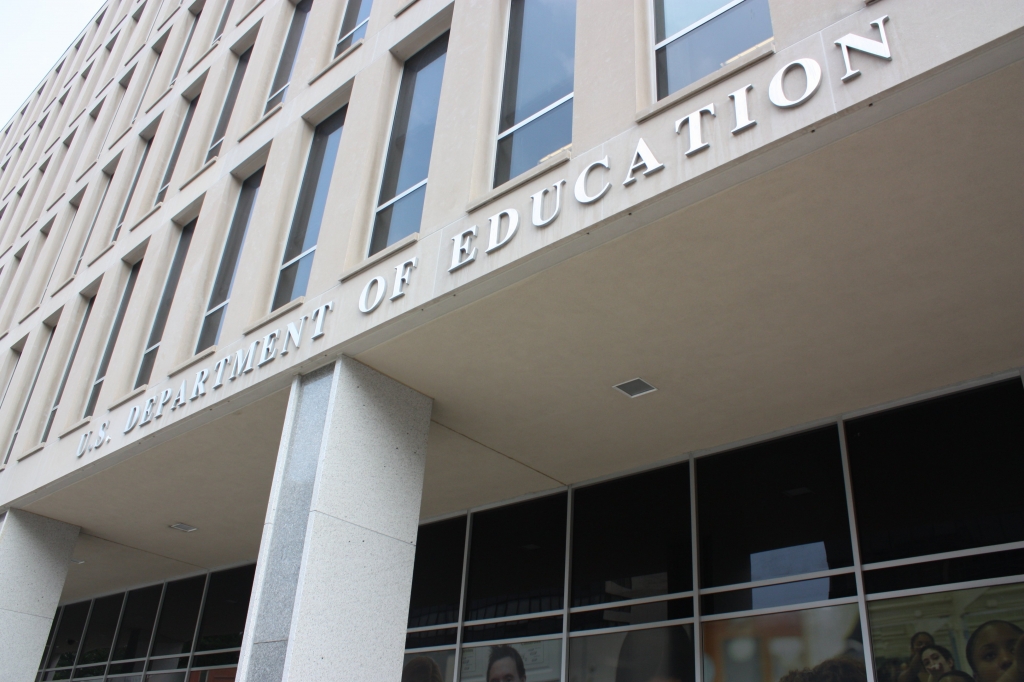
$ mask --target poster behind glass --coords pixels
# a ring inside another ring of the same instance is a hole
[[[442,650],[444,651],[421,652],[409,653],[405,655],[403,663],[403,670],[401,682],[453,682],[456,658],[454,650]]]
[[[703,622],[704,682],[866,682],[859,611],[857,604],[844,604],[819,608],[721,620]]]
[[[1024,682],[1024,583],[935,593],[867,602],[877,682]]]
[[[461,665],[461,682],[489,682],[494,679],[503,682],[555,682],[561,679],[562,640],[553,639],[487,646],[468,647],[463,649]]]
[[[568,682],[694,682],[695,666],[691,624],[571,638],[569,644]]]

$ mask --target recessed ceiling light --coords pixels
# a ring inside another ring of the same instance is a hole
[[[197,528],[193,526],[183,523],[179,522],[171,525],[168,527],[187,533],[189,533],[197,530]]]
[[[634,398],[657,390],[656,388],[642,379],[638,378],[616,385],[613,387],[631,398]]]

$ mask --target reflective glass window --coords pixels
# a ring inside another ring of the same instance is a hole
[[[163,585],[157,585],[128,592],[112,658],[114,661],[135,659],[147,656]]]
[[[313,0],[303,0],[296,5],[275,76],[265,109],[265,113],[278,104],[284,101],[289,87],[297,56],[303,37],[306,24],[312,5]]]
[[[691,618],[694,614],[692,597],[678,599],[622,605],[613,603],[607,605],[603,608],[574,612],[570,615],[570,630],[577,631],[611,628]]]
[[[84,417],[89,417],[93,415],[100,392],[104,382],[105,378],[127,309],[131,299],[142,261],[140,260],[132,267],[118,308],[108,338],[87,403]]]
[[[778,578],[852,566],[853,560],[842,461],[837,427],[829,427],[790,436],[695,460],[701,587],[712,587]]]
[[[123,226],[136,189],[152,146],[152,138],[147,140],[140,160],[130,186],[112,236],[110,241],[116,241]]]
[[[305,294],[324,215],[347,108],[343,108],[316,127],[287,243],[285,249],[272,309],[272,311]]]
[[[1024,540],[1024,501],[1016,483],[1024,478],[1024,386],[1019,378],[1014,379],[848,421],[845,427],[862,562],[870,563],[1020,541]]]
[[[872,601],[867,603],[877,682],[927,682],[957,670],[957,675],[944,678],[946,682],[992,682],[1014,678],[1014,652],[1024,648],[1024,584],[1017,583]]]
[[[255,570],[255,564],[234,569],[211,574],[203,611],[203,616],[197,641],[196,651],[203,651],[235,648],[241,646]]]
[[[86,601],[65,606],[55,636],[46,668],[68,667],[74,664],[80,645],[90,606],[90,602]]]
[[[468,574],[466,620],[473,620],[526,614],[562,609],[565,574],[566,494],[562,493],[473,514]]]
[[[135,389],[149,383],[169,313],[194,231],[196,223],[195,218],[181,230],[178,243],[156,312],[150,334],[135,384]]]
[[[572,95],[573,91],[576,18],[576,0],[511,0],[502,99],[500,112],[498,150],[494,181],[495,187],[536,165],[545,157],[570,144],[572,136]]]
[[[460,681],[465,682],[489,682],[493,680],[529,680],[529,682],[555,682],[561,679],[562,643],[560,639],[551,639],[490,646],[467,647],[463,649],[460,665]]]
[[[230,121],[252,52],[251,47],[240,55],[215,129],[207,156],[205,161],[209,161],[220,154],[228,125]],[[231,0],[225,10],[225,17],[230,8]]]
[[[405,62],[385,164],[369,252],[371,255],[419,230],[447,51],[448,32]]]
[[[704,678],[706,682],[815,682],[831,680],[846,682],[867,682],[862,649],[862,632],[857,603],[723,620],[706,621],[701,625],[704,654]]]
[[[167,583],[153,645],[152,656],[186,653],[191,651],[206,579],[206,575]]]
[[[709,615],[772,608],[800,604],[806,604],[840,598],[855,597],[857,593],[855,574],[850,573],[828,577],[811,579],[701,595],[701,615]]]
[[[573,494],[572,607],[691,591],[693,584],[689,464],[685,463],[578,489]]]
[[[714,72],[771,39],[773,34],[768,0],[742,0],[738,2],[725,0],[655,0],[657,95],[660,99]]]
[[[465,516],[420,526],[418,533],[409,620],[409,628],[457,622],[462,580],[466,525]]]
[[[197,344],[196,353],[216,344],[219,338],[245,239],[262,179],[262,168],[244,180],[222,254],[220,263]]]
[[[154,204],[161,203],[166,197],[180,153],[187,135],[196,109],[199,101],[199,97],[197,94],[190,102],[170,156],[161,184],[155,199]]]
[[[89,300],[73,345],[67,360],[63,374],[45,424],[41,441],[47,441],[71,371],[95,301],[94,295]]]
[[[214,43],[222,36],[227,25],[227,22],[233,6],[234,0],[227,0],[224,5],[212,43]]]
[[[116,629],[124,600],[124,593],[95,600],[89,620],[82,648],[77,661],[77,666],[86,666],[90,664],[105,663],[108,659],[112,649]]]
[[[600,680],[619,682],[693,682],[695,677],[694,645],[692,635],[692,625],[645,629],[571,638],[569,642],[568,682],[589,682]]]
[[[447,651],[409,653],[405,655],[403,662],[403,670],[401,682],[419,682],[424,679],[433,682],[453,682],[455,673],[456,655],[454,650]]]
[[[372,0],[349,0],[346,10],[337,44],[334,53],[335,58],[365,36],[369,16],[372,5]]]

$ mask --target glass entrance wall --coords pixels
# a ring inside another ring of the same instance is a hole
[[[234,680],[253,580],[255,565],[248,565],[66,605],[57,609],[37,680],[81,680],[117,682],[226,682]]]
[[[585,484],[504,506],[488,508],[420,526],[402,682],[556,682],[960,682],[1022,682],[1024,676],[1024,576],[1024,498],[1017,489],[1024,476],[1024,384],[1017,377],[738,448],[699,455],[643,473]]]

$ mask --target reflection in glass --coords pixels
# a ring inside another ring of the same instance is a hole
[[[562,608],[565,572],[566,494],[560,493],[521,503],[477,513],[473,518],[468,574],[466,621],[558,610]]]
[[[588,611],[572,613],[570,617],[570,630],[575,631],[588,630],[635,625],[694,617],[692,598],[687,598],[623,606],[611,604],[607,607]]]
[[[204,614],[200,628],[196,647],[196,651],[216,650],[240,647],[241,645],[255,569],[254,564],[234,569],[211,574],[204,607]]]
[[[785,583],[718,593],[701,595],[701,613],[707,615],[768,608],[821,601],[856,596],[856,577],[851,573],[831,577]]]
[[[464,516],[421,526],[418,531],[408,627],[418,627],[457,622],[461,587],[467,518]]]
[[[856,603],[797,611],[706,622],[702,626],[704,654],[704,676],[706,682],[832,682],[865,682],[859,611]]]
[[[578,489],[574,492],[571,601],[573,607],[691,591],[693,587],[689,463],[685,463]]]
[[[196,354],[216,344],[218,341],[238,266],[242,250],[263,176],[263,167],[244,180],[226,241],[196,348]]]
[[[456,658],[454,650],[442,651],[405,654],[401,682],[451,682],[454,678]]]
[[[768,0],[746,0],[673,39],[671,32],[658,43],[667,38],[671,41],[656,48],[657,94],[660,99],[714,72],[758,46],[772,39],[773,33]],[[691,26],[695,13],[722,3],[704,1],[688,4],[684,9],[667,12],[664,28],[659,27],[659,33],[683,24],[683,28]],[[655,4],[682,5],[683,3],[660,0]]]
[[[1024,477],[1024,390],[1020,378],[1014,379],[848,421],[845,426],[862,562],[871,563],[1024,540],[1024,498],[1019,491],[1019,483]],[[949,498],[939,504],[937,495]]]
[[[330,187],[347,108],[343,108],[316,127],[288,239],[286,244],[276,292],[272,306],[272,311],[305,294],[326,206],[326,200]]]
[[[591,682],[597,680],[607,680],[617,682],[693,682],[695,675],[694,649],[691,625],[647,629],[572,638],[569,642],[568,682]]]
[[[496,676],[500,679],[528,680],[530,682],[555,682],[560,679],[561,673],[562,643],[560,639],[532,641],[495,646],[468,647],[463,649],[460,670],[460,681],[465,682],[486,682]]]
[[[396,202],[409,195],[417,187],[423,190],[427,179],[447,51],[448,33],[446,33],[405,62],[378,201],[378,212],[371,240],[370,255],[418,230],[422,211],[422,197],[401,209],[396,207],[385,220],[380,215]]]
[[[533,120],[501,137],[498,142],[494,184],[497,186],[537,165],[561,150],[570,146],[572,141],[573,100],[569,99]]]
[[[60,623],[57,630],[47,666],[47,668],[65,667],[73,665],[78,651],[90,605],[89,601],[66,606],[63,610]]]
[[[934,677],[949,669],[961,671],[973,677],[975,682],[997,682],[1013,659],[1013,650],[1024,635],[1024,584],[1012,584],[867,602],[877,682],[899,682],[903,670],[910,673],[902,676],[904,682]],[[930,655],[926,648],[936,644],[942,656]],[[962,682],[947,677],[945,682]]]
[[[80,666],[98,663],[105,663],[110,655],[116,628],[124,599],[124,593],[95,600],[77,665]]]
[[[864,571],[864,586],[866,593],[871,594],[915,588],[1020,575],[1024,575],[1024,549],[945,559],[908,565]]]
[[[444,646],[454,646],[457,641],[457,627],[451,627],[433,630],[418,630],[407,634],[405,649],[413,649]]]
[[[483,642],[506,639],[529,637],[537,637],[545,635],[558,634],[563,631],[563,616],[555,616],[513,621],[504,621],[480,625],[468,625],[464,627],[463,642]]]
[[[302,0],[296,4],[278,66],[265,109],[265,113],[284,101],[289,87],[297,56],[303,37],[306,24],[312,5],[313,0]]]
[[[215,129],[206,159],[207,162],[220,154],[226,132],[240,89],[252,52],[251,47],[240,55]],[[229,5],[225,10],[225,17],[230,9]]]
[[[349,0],[343,20],[339,38],[334,53],[335,58],[365,36],[369,15],[372,5],[372,0]]]
[[[116,661],[144,657],[148,652],[157,610],[161,598],[162,584],[135,590],[128,593],[112,659]]]
[[[499,125],[498,155],[495,170],[495,186],[535,166],[542,158],[571,143],[572,133],[572,112],[571,97],[574,87],[574,60],[576,17],[576,0],[512,0],[511,4]],[[536,118],[541,112],[564,100],[556,115],[553,111]]]
[[[695,460],[699,527],[701,586],[712,587],[777,578],[851,566],[853,562],[842,465],[837,427],[831,426]]]
[[[151,655],[156,656],[191,652],[206,576],[198,576],[193,578],[171,582],[167,584]],[[154,665],[151,660],[150,669]]]

